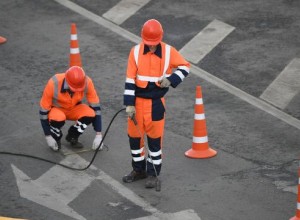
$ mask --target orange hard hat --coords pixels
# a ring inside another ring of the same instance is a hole
[[[84,70],[81,67],[77,66],[72,66],[66,71],[65,76],[67,82],[70,88],[73,92],[80,92],[84,90],[86,85],[86,78]]]
[[[155,19],[151,19],[147,21],[146,21],[143,26],[142,28],[141,35],[143,41],[146,45],[150,45],[150,46],[159,44],[161,41],[163,37],[163,30],[162,26],[159,21],[158,21]]]

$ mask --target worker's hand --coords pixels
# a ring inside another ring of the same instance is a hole
[[[59,149],[58,145],[55,139],[50,135],[46,136],[45,137],[47,144],[52,150],[56,151],[60,150]]]
[[[134,118],[136,112],[135,107],[136,106],[126,106],[126,112],[129,118],[132,119]]]
[[[165,88],[169,87],[171,83],[168,79],[164,77],[163,79],[159,81],[160,85],[161,88]]]
[[[96,134],[95,138],[93,142],[92,148],[93,150],[97,150],[98,146],[100,151],[101,149],[102,151],[104,144],[103,146],[103,141],[102,144],[101,142],[102,140],[102,134],[100,133],[101,134]],[[99,148],[100,142],[101,144],[101,146]]]

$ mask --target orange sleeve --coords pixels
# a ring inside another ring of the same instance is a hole
[[[134,46],[131,50],[128,58],[127,69],[126,77],[128,78],[135,79],[137,74],[137,67],[134,57]]]
[[[89,103],[90,104],[98,104],[100,103],[100,99],[97,94],[97,92],[95,88],[92,80],[88,77],[87,80],[88,80],[87,85],[87,92],[86,96],[87,100]]]
[[[54,86],[52,78],[51,78],[46,85],[44,90],[43,93],[42,97],[40,101],[40,107],[45,110],[50,110],[52,106],[52,100],[54,92]]]
[[[185,59],[174,47],[171,47],[170,64],[170,68],[178,68],[180,66],[186,66],[189,70],[190,66],[190,63],[187,61]]]

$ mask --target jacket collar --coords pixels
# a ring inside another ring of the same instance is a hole
[[[153,53],[160,58],[162,58],[162,48],[160,42],[157,46],[156,51]],[[148,54],[146,53],[150,52],[150,49],[148,45],[144,44],[144,50],[143,54]]]
[[[64,79],[62,84],[61,91],[63,93],[71,91],[69,88],[68,83],[67,85],[66,79]]]

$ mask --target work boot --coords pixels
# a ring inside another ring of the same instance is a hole
[[[76,148],[83,148],[83,144],[79,142],[78,141],[78,136],[77,138],[73,137],[72,137],[68,134],[66,135],[66,139],[71,145],[71,147]]]
[[[142,171],[138,172],[133,170],[130,174],[126,175],[122,178],[123,182],[127,183],[131,183],[131,182],[146,178],[147,176],[146,172],[144,171]]]
[[[157,181],[157,177],[155,176],[149,176],[146,181],[145,186],[145,188],[154,188],[156,185]]]

